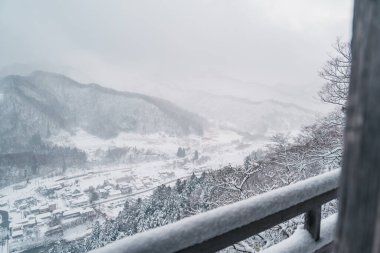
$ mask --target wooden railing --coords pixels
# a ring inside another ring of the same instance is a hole
[[[93,253],[101,253],[112,252],[116,253],[175,252],[189,253],[202,252],[214,252],[225,248],[252,236],[299,215],[305,213],[305,228],[314,240],[318,241],[320,237],[321,208],[323,204],[336,198],[337,194],[339,171],[333,171],[327,173],[244,200],[184,219],[174,223],[130,236],[93,251]],[[326,249],[329,245],[322,245]]]

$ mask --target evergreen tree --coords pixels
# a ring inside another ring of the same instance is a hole
[[[193,161],[195,161],[199,159],[199,154],[198,150],[195,150],[194,154]]]
[[[33,175],[36,175],[37,173],[38,166],[36,157],[34,153],[33,153],[32,157],[31,166],[31,170]]]
[[[35,135],[34,133],[29,141],[29,144],[34,148],[38,148],[43,146],[43,143],[41,137],[39,133],[35,133]]]
[[[179,147],[177,151],[177,157],[178,157],[182,158],[186,156],[186,152],[185,148]]]

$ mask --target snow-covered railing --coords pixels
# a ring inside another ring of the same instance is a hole
[[[148,252],[152,253],[175,252],[214,252],[227,247],[301,214],[305,212],[305,228],[315,241],[319,240],[321,219],[321,205],[336,198],[338,183],[339,171],[335,170],[321,175],[244,200],[183,219],[177,222],[160,227],[116,241],[102,248],[96,249],[91,253],[143,253]]]
[[[338,215],[335,213],[326,218],[321,221],[321,238],[317,241],[314,240],[306,230],[301,228],[297,228],[293,235],[286,239],[264,250],[259,253],[303,253],[307,252],[324,253],[329,253],[333,252],[333,242],[335,234],[335,229]]]

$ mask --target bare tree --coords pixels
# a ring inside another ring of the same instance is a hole
[[[342,42],[339,38],[334,46],[335,53],[327,62],[323,67],[319,74],[326,82],[319,93],[320,98],[325,102],[341,106],[343,110],[345,109],[348,92],[348,88],[350,79],[350,73],[352,60],[350,43]]]

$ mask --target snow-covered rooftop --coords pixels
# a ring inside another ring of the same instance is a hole
[[[35,217],[38,219],[46,219],[51,217],[53,215],[49,212],[41,214],[40,214]]]
[[[82,209],[78,208],[73,208],[73,209],[66,211],[63,213],[63,216],[66,216],[78,213],[80,213]]]

